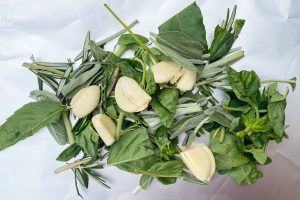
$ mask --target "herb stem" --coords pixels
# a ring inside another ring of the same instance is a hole
[[[116,140],[118,140],[120,136],[121,128],[122,130],[122,125],[124,120],[125,114],[125,112],[121,111],[119,115],[117,127],[116,131],[116,135],[115,136]]]
[[[235,107],[223,106],[223,109],[230,111],[243,112],[247,111],[247,108],[239,108]],[[262,109],[257,111],[260,113],[267,113],[268,112],[267,109]]]
[[[58,70],[54,68],[42,66],[43,65],[33,64],[28,63],[24,63],[21,65],[27,68],[32,70],[36,70],[47,71],[55,74],[62,77],[64,76],[64,72]]]
[[[63,112],[62,115],[63,120],[64,124],[67,134],[68,139],[70,144],[74,144],[75,142],[75,138],[72,132],[72,127],[69,117],[69,111],[67,110]]]
[[[67,170],[72,169],[84,164],[88,163],[91,160],[87,159],[83,159],[85,160],[78,160],[74,162],[63,166],[56,169],[54,172],[56,174],[60,173]]]
[[[288,83],[295,84],[296,82],[296,80],[290,79],[290,80],[276,79],[270,79],[266,80],[262,80],[259,82],[264,83],[269,83],[273,82],[284,83]]]
[[[108,10],[122,26],[127,30],[134,39],[138,42],[141,47],[147,51],[148,51],[148,52],[153,60],[156,62],[158,62],[158,60],[155,56],[149,49],[146,45],[141,42],[140,40],[131,30],[116,14],[107,4],[104,4],[104,5]]]
[[[125,29],[123,29],[116,33],[96,43],[99,47],[100,46],[120,36],[126,32],[127,32],[127,29],[123,28]],[[128,25],[128,28],[132,28],[133,27],[139,22],[138,20],[134,20],[133,22]]]
[[[143,89],[145,87],[146,75],[146,66],[144,62],[139,58],[137,57],[135,57],[132,59],[140,63],[142,67],[143,72],[142,77],[142,79],[140,83],[140,85]]]
[[[230,55],[227,56],[215,62],[209,64],[204,68],[211,68],[223,66],[236,61],[242,58],[243,56],[244,58],[244,51],[240,50],[240,51],[235,52]]]

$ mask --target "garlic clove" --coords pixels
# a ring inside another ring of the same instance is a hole
[[[201,144],[193,143],[190,147],[182,151],[181,154],[182,159],[185,164],[189,169],[195,177],[202,181],[209,181],[214,173],[215,171],[215,160],[212,153],[208,147],[204,144]]]
[[[180,71],[178,71],[180,72],[176,74],[170,81],[171,84],[174,84],[180,79],[183,74],[185,70],[183,69],[186,69],[182,67]]]
[[[107,116],[108,115],[102,114],[96,114],[92,119],[92,123],[97,132],[105,144],[107,146],[108,146],[112,145],[115,141],[116,126],[112,119]]]
[[[84,117],[93,111],[97,106],[99,102],[100,98],[100,90],[98,86],[94,85],[86,88],[81,89],[72,99],[70,103],[70,105],[72,109],[73,114],[77,117],[80,118]]]
[[[192,90],[196,82],[197,75],[198,74],[185,68],[183,68],[183,73],[181,77],[177,83],[176,86],[179,90],[184,91]]]
[[[124,76],[118,80],[118,81],[116,85],[115,92],[115,98],[118,105],[121,109],[127,112],[138,112],[143,110],[147,108],[151,99],[151,98],[139,85],[134,79]]]
[[[162,61],[158,63],[157,63],[151,67],[152,72],[156,83],[166,83],[170,81],[176,74],[178,74],[181,68],[181,66],[175,62],[173,61]]]

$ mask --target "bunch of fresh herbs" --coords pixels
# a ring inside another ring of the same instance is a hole
[[[221,174],[227,174],[239,185],[251,184],[263,176],[256,166],[272,163],[266,152],[268,143],[273,140],[278,143],[287,137],[285,119],[286,98],[288,94],[288,88],[283,95],[277,89],[277,83],[289,83],[295,90],[296,78],[288,80],[261,80],[254,71],[235,71],[230,65],[245,56],[241,48],[232,48],[245,22],[241,19],[235,19],[236,6],[231,13],[228,9],[226,18],[221,25],[216,26],[212,42],[209,48],[200,7],[193,3],[159,26],[159,34],[151,33],[151,39],[134,33],[130,29],[138,22],[136,21],[127,26],[109,7],[105,5],[115,18],[120,22],[124,29],[101,41],[96,42],[90,39],[90,32],[87,33],[82,50],[74,60],[69,59],[65,62],[40,62],[31,57],[31,63],[22,64],[36,75],[38,83],[38,89],[31,92],[30,96],[37,101],[27,104],[15,112],[0,128],[0,151],[32,135],[45,125],[58,144],[67,146],[56,159],[67,164],[55,170],[55,174],[71,169],[74,174],[77,192],[80,196],[77,182],[88,188],[90,178],[107,188],[110,187],[97,171],[106,164],[132,173],[141,174],[139,187],[145,189],[149,186],[152,180],[156,179],[163,184],[174,184],[178,178],[198,184],[207,184],[196,179],[184,165],[179,155],[180,146],[189,146],[197,138],[204,134],[210,134],[210,148],[215,158],[217,171]],[[114,86],[120,76],[127,76],[137,81],[152,98],[148,109],[135,113],[126,113],[119,108],[114,97]],[[153,64],[167,60],[173,60],[188,69],[197,73],[197,81],[193,91],[181,92],[171,84],[156,84],[150,68]],[[69,105],[72,98],[80,89],[97,84],[101,90],[100,103],[92,113],[71,123],[72,113]],[[110,147],[105,145],[93,127],[91,119],[96,113],[106,113],[117,125],[117,141]],[[104,49],[106,43],[118,37],[116,50],[111,52]],[[214,95],[215,89],[223,92],[224,100],[220,103]],[[120,57],[128,50],[133,52],[133,57],[129,58]],[[186,138],[182,141],[178,138],[182,135]],[[76,61],[79,67],[73,67]]]

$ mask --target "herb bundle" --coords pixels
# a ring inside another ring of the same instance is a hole
[[[68,145],[56,159],[67,164],[55,170],[56,174],[70,169],[74,174],[77,192],[79,196],[78,182],[83,186],[88,188],[90,178],[105,187],[110,187],[97,171],[106,165],[117,167],[122,170],[141,175],[137,191],[141,188],[146,189],[155,178],[163,184],[174,184],[178,178],[197,184],[207,184],[215,170],[220,174],[227,174],[239,185],[246,185],[254,183],[264,175],[257,169],[257,165],[266,165],[272,162],[266,151],[269,140],[279,143],[287,137],[285,119],[286,98],[288,94],[288,88],[282,95],[277,88],[278,83],[288,83],[294,91],[296,84],[296,77],[289,80],[261,80],[254,71],[236,71],[230,66],[243,57],[245,53],[239,48],[232,48],[245,23],[243,19],[235,19],[236,5],[231,13],[228,8],[226,17],[222,24],[216,26],[210,48],[206,40],[206,33],[200,8],[193,3],[159,26],[159,33],[152,33],[150,38],[132,32],[131,28],[136,25],[137,20],[127,26],[106,4],[109,12],[120,22],[124,29],[101,41],[94,42],[88,32],[84,41],[83,49],[74,60],[68,59],[65,63],[41,62],[31,56],[31,63],[22,64],[36,75],[38,83],[38,89],[31,92],[29,96],[37,101],[28,103],[14,113],[0,128],[0,151],[32,135],[43,127],[47,128],[59,145]],[[197,144],[196,138],[206,134],[210,135],[209,146]],[[104,49],[105,44],[118,37],[116,48],[113,52]],[[215,96],[214,90],[221,90],[224,100],[220,103]],[[127,51],[133,52],[133,57],[128,58],[121,57]]]

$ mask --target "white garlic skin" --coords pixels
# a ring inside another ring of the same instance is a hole
[[[100,89],[98,86],[94,85],[82,89],[73,97],[70,103],[70,105],[72,109],[73,114],[77,117],[80,118],[84,117],[93,111],[97,106],[99,102],[100,98]]]
[[[138,112],[143,110],[147,108],[151,99],[151,98],[140,86],[134,79],[124,76],[118,80],[118,81],[115,88],[115,98],[118,105],[123,111],[132,113],[133,112]]]
[[[190,147],[184,150],[180,153],[182,159],[185,164],[195,177],[201,181],[207,182],[210,181],[210,180],[213,175],[215,171],[215,160],[213,155],[210,149],[204,144],[192,143]]]
[[[96,114],[92,119],[92,123],[97,132],[105,144],[107,146],[108,146],[112,145],[115,141],[116,126],[112,119],[106,115],[104,114]]]
[[[176,86],[179,90],[184,91],[192,90],[193,89],[196,82],[197,77],[197,73],[187,69],[183,67],[182,70],[183,70],[182,74],[180,78],[177,82]]]
[[[177,63],[173,61],[161,61],[152,66],[151,69],[156,83],[166,83],[170,81],[175,76],[180,72],[181,66]]]

